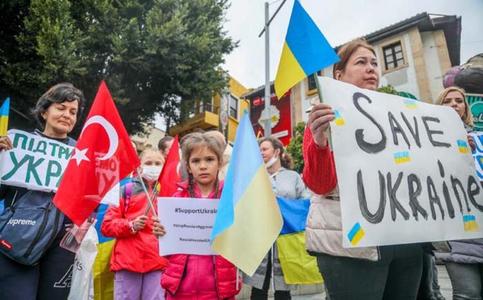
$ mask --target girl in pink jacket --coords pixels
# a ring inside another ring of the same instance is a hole
[[[166,292],[166,299],[200,300],[235,299],[235,295],[240,291],[241,286],[235,266],[219,255],[191,255],[180,254],[168,256],[169,264],[161,279],[161,283]],[[212,136],[200,133],[191,133],[182,140],[182,156],[188,172],[188,181],[180,184],[178,190],[172,197],[209,198],[215,199],[220,197],[223,183],[218,181],[218,173],[222,165],[223,145]]]

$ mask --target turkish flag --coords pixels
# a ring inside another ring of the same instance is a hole
[[[160,187],[159,196],[166,197],[171,197],[177,190],[177,184],[180,180],[179,168],[178,168],[180,160],[179,151],[179,145],[178,136],[175,136],[173,143],[167,156],[165,163],[158,179],[158,184]]]
[[[96,208],[109,191],[117,186],[119,182],[139,166],[140,162],[117,110],[106,84],[102,81],[76,145],[64,173],[58,189],[53,201],[58,208],[77,225],[81,225]]]

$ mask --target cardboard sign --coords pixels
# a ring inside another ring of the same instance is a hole
[[[358,88],[352,85],[320,76],[324,102],[332,106],[336,118],[331,124],[332,138],[340,195],[343,232],[343,246],[348,247],[358,247],[473,238],[483,238],[481,227],[483,223],[483,190],[478,179],[463,123],[453,108],[428,104],[414,100]]]
[[[13,145],[13,149],[8,151],[2,151],[0,154],[0,172],[1,184],[23,187],[33,190],[48,191],[56,191],[65,168],[74,148],[60,142],[33,134],[18,130],[13,129],[8,131],[8,135]]]

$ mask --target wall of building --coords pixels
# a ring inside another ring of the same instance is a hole
[[[433,103],[443,88],[442,79],[443,81],[443,74],[441,68],[440,58],[438,54],[438,47],[436,43],[434,32],[421,32],[421,34],[424,50],[424,54],[426,61],[426,71],[428,75],[429,88],[431,94]]]

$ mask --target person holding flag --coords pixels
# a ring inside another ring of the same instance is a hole
[[[159,237],[164,235],[164,227],[154,223],[159,223],[156,214],[157,206],[156,202],[151,200],[151,194],[156,192],[154,186],[158,179],[164,160],[161,152],[151,149],[147,149],[142,152],[140,157],[141,163],[140,179],[134,178],[123,186],[119,206],[111,206],[107,211],[101,226],[101,231],[104,236],[113,237],[116,241],[111,259],[111,271],[115,272],[114,283],[114,300],[134,300],[138,299],[149,300],[164,299],[164,293],[159,283],[161,278],[162,271],[166,268],[168,261],[159,255],[159,243],[153,231],[156,226],[160,231]],[[148,194],[144,192],[143,184],[147,187]]]
[[[306,226],[306,245],[309,253],[317,257],[318,265],[331,300],[350,299],[362,299],[371,300],[380,299],[403,300],[416,299],[422,272],[422,264],[423,252],[420,244],[395,245],[378,247],[344,248],[342,244],[342,231],[340,203],[334,159],[330,149],[328,131],[329,123],[336,118],[332,109],[328,104],[320,103],[312,107],[304,134],[303,150],[304,160],[303,181],[316,194],[312,198]],[[375,50],[363,40],[356,40],[343,45],[338,52],[341,60],[333,66],[333,75],[335,79],[369,90],[377,90],[380,72]]]
[[[177,254],[168,256],[169,264],[162,276],[161,283],[166,292],[166,300],[177,299],[185,300],[192,299],[235,299],[235,295],[240,291],[241,285],[236,267],[222,256],[218,255],[195,255]],[[179,184],[179,189],[172,197],[193,198],[202,198],[215,199],[220,197],[223,187],[223,182],[218,180],[218,174],[222,164],[224,146],[214,137],[205,133],[190,133],[182,139],[182,157],[188,172],[188,181]]]
[[[23,299],[27,300],[40,299],[66,299],[70,288],[69,277],[71,273],[75,254],[64,249],[59,246],[60,241],[66,232],[66,228],[73,223],[68,218],[59,212],[64,224],[53,238],[49,247],[45,249],[40,259],[32,265],[23,265],[9,258],[5,255],[0,254],[0,299]],[[33,115],[42,130],[35,130],[35,134],[40,136],[74,146],[75,141],[67,136],[75,126],[80,115],[85,101],[83,92],[70,83],[59,83],[48,89],[39,99],[33,111]],[[0,185],[0,199],[5,198],[6,208],[25,200],[41,203],[51,202],[54,194],[49,192],[36,191],[12,186]],[[12,144],[8,136],[2,135],[0,139],[0,151],[12,149]],[[27,250],[36,240],[26,240],[24,244],[13,245],[13,247]],[[9,247],[3,242],[1,247]]]

